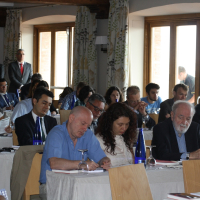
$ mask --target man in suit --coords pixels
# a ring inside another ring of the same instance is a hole
[[[5,108],[7,110],[12,110],[13,108],[19,101],[17,97],[14,93],[7,93],[7,81],[3,78],[1,78],[0,81],[0,108],[4,109]]]
[[[146,111],[146,107],[148,104],[142,101],[141,102],[140,95],[140,91],[139,87],[135,86],[129,86],[127,90],[127,101],[123,102],[125,103],[131,107],[137,115],[137,118],[138,128],[141,128],[144,121],[146,126],[146,127],[150,129],[155,125],[155,121],[150,117]]]
[[[159,118],[158,121],[159,123],[170,117],[171,111],[172,111],[172,107],[175,101],[180,100],[185,100],[187,96],[188,91],[188,87],[184,84],[177,84],[176,86],[175,84],[173,91],[173,96],[175,96],[171,99],[168,99],[162,102],[160,106]]]
[[[31,64],[24,62],[25,55],[25,51],[22,49],[18,49],[16,56],[17,59],[18,60],[9,64],[8,73],[10,81],[9,92],[11,92],[16,93],[17,89],[21,89],[22,86],[30,82],[31,80],[32,75],[32,71]]]
[[[27,98],[31,84],[34,80],[42,80],[42,75],[38,73],[35,73],[31,78],[31,82],[27,84],[25,84],[25,85],[21,87],[21,100],[27,99],[28,97]]]
[[[186,101],[179,100],[174,103],[172,108],[171,117],[164,121],[156,125],[153,130],[153,134],[152,145],[157,146],[153,150],[153,154],[154,158],[162,160],[177,160],[184,159],[182,160],[195,159],[200,159],[200,125],[192,121],[193,116],[195,112],[194,105]]]
[[[56,119],[46,115],[52,103],[53,93],[45,88],[43,87],[39,87],[35,90],[32,101],[33,104],[33,108],[31,112],[16,119],[15,122],[15,130],[18,137],[18,141],[20,146],[25,145],[32,145],[33,141],[33,136],[35,128],[37,116],[38,117],[40,118],[41,129],[43,141],[45,141],[45,139],[47,135],[52,128],[57,125],[57,123]]]

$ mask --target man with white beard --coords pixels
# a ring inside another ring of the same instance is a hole
[[[193,104],[183,100],[179,100],[174,103],[172,108],[171,117],[153,127],[153,134],[152,145],[157,146],[153,150],[153,154],[154,158],[162,160],[181,160],[196,159],[200,159],[200,125],[192,121],[195,111]]]

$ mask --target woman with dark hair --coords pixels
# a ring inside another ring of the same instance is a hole
[[[80,91],[78,96],[79,100],[77,102],[76,100],[75,106],[85,106],[88,100],[88,99],[94,92],[93,88],[89,86],[86,86],[82,87]]]
[[[133,145],[136,140],[137,135],[136,131],[137,125],[137,118],[135,112],[132,110],[126,105],[122,103],[113,103],[102,116],[97,128],[96,132],[96,136],[100,143],[101,147],[104,151],[107,157],[109,157],[113,166],[117,166],[126,164],[130,164],[134,163]]]
[[[70,87],[65,87],[63,91],[59,96],[59,99],[58,104],[62,104],[62,100],[63,100],[65,96],[73,92],[73,89]]]
[[[113,86],[111,87],[107,90],[107,91],[105,95],[105,99],[107,104],[106,105],[105,109],[106,111],[108,107],[112,104],[118,102],[123,102],[123,95],[121,91],[118,87],[114,86]]]

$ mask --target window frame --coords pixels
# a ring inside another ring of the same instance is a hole
[[[200,39],[200,13],[197,13],[193,14],[189,14],[171,15],[159,16],[145,17],[144,34],[144,61],[143,72],[144,70],[143,79],[143,96],[146,96],[145,86],[149,83],[151,82],[151,28],[153,27],[164,26],[170,26],[170,47],[169,74],[169,98],[173,98],[172,89],[174,88],[176,75],[176,26],[183,25],[197,25],[196,51],[196,55],[195,88],[195,104],[197,99],[197,98],[200,94]]]

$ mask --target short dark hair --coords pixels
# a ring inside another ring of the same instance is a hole
[[[34,85],[35,86],[38,82],[39,84],[40,80],[36,80],[38,79],[34,80],[31,84],[29,88],[29,92],[27,96],[28,98],[32,98],[33,87],[35,89]]]
[[[16,53],[16,54],[20,53],[18,52],[21,51],[25,52],[25,50],[23,49],[18,49]]]
[[[67,95],[73,92],[73,89],[70,87],[65,87],[63,91],[59,96],[61,98],[63,98]]]
[[[6,82],[7,83],[6,79],[4,78],[0,78],[0,82]]]
[[[77,90],[78,90],[83,87],[87,85],[85,82],[79,82],[77,86]]]
[[[83,86],[85,87],[82,87],[80,91],[78,96],[79,100],[83,102],[88,96],[89,92],[95,93],[94,92],[94,91],[92,87],[88,86]]]
[[[43,94],[47,95],[47,96],[52,98],[52,100],[54,96],[52,92],[48,90],[44,87],[42,86],[43,87],[38,87],[35,91],[33,96],[34,97],[32,98],[37,100],[37,103]]]
[[[155,89],[159,90],[160,88],[160,86],[158,84],[154,83],[150,83],[144,88],[146,89],[146,93],[148,93],[148,95],[151,89]]]
[[[114,90],[115,92],[115,90],[119,92],[120,98],[119,97],[119,102],[123,102],[123,95],[120,89],[116,86],[111,86],[106,92],[105,96],[104,97],[106,101],[106,102],[108,105],[112,103],[111,102],[110,95],[111,95]]]
[[[32,75],[31,80],[33,81],[37,79],[38,80],[42,80],[42,75],[40,73],[36,73]]]
[[[129,86],[127,89],[127,96],[130,95],[136,95],[139,91],[140,93],[140,90],[138,86]]]
[[[183,66],[179,66],[178,69],[178,74],[180,74],[182,72],[186,72],[186,70]]]
[[[175,85],[173,91],[176,92],[177,92],[178,88],[182,88],[183,90],[188,92],[188,86],[182,83]]]
[[[97,100],[104,103],[105,105],[106,101],[103,96],[97,93],[95,93],[93,94],[89,97],[88,102],[92,103],[96,100]]]
[[[49,85],[46,81],[42,80],[42,82],[41,80],[37,86],[37,88],[41,86],[49,88]]]

